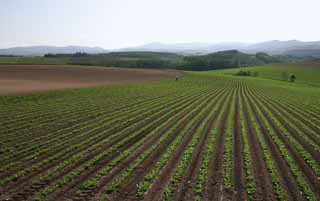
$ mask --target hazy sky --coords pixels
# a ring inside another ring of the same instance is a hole
[[[175,43],[184,42],[228,42],[232,41],[251,42],[257,42],[276,39],[283,40],[296,39],[306,41],[320,40],[320,0],[0,0],[0,48],[16,46],[39,45],[53,45],[62,46],[69,45],[100,46],[108,49],[139,45],[151,42]]]

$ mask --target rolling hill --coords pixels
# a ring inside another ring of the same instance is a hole
[[[94,54],[100,53],[104,53],[108,52],[108,51],[100,47],[95,47],[75,46],[67,46],[63,47],[49,46],[29,46],[25,47],[16,47],[4,49],[0,49],[0,55],[5,55],[26,56],[42,56],[49,53],[54,54],[73,54],[79,52],[84,52]]]
[[[197,42],[189,43],[174,43],[172,44],[156,42],[134,47],[127,47],[120,49],[113,49],[112,52],[164,52],[177,53],[183,55],[202,55],[222,51],[235,49],[245,53],[254,54],[260,52],[264,52],[273,55],[288,55],[298,57],[311,57],[320,58],[320,41],[306,42],[295,40],[281,41],[277,40],[268,41],[259,43],[224,42],[220,43],[201,43]],[[109,51],[100,47],[67,46],[66,47],[44,46],[31,46],[29,47],[17,47],[5,49],[0,49],[0,55],[32,56],[42,56],[48,53],[55,54],[72,54],[78,52],[83,52],[93,54],[107,53]]]

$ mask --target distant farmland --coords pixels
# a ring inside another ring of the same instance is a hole
[[[182,73],[174,70],[140,69],[133,69],[105,67],[96,67],[92,66],[89,68],[82,66],[58,65],[0,65],[0,94],[18,94],[61,89],[70,88],[75,88],[92,86],[103,85],[136,83],[150,81],[157,81],[165,79],[175,79],[176,76],[182,76]]]
[[[177,81],[173,79],[150,83],[125,85],[103,86],[79,89],[71,89],[37,94],[0,97],[0,200],[131,200],[285,200],[320,200],[320,88],[303,84],[249,77],[232,76],[219,72],[208,72],[188,73]]]
[[[315,85],[320,86],[320,75],[319,77],[320,69],[320,63],[318,59],[313,61],[302,61],[294,63],[271,64],[267,65],[252,67],[244,67],[240,69],[244,70],[248,70],[252,72],[251,74],[258,73],[257,77],[277,80],[288,81],[288,74],[292,74],[296,75],[297,79],[296,78],[296,83],[300,83],[310,85]],[[222,70],[216,71],[215,73],[229,74],[233,74],[239,71],[240,68],[232,68],[234,69]]]

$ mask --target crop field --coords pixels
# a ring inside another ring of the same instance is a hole
[[[0,200],[24,201],[29,200],[46,200],[50,201],[73,200],[82,201],[89,200],[132,201],[139,200],[152,201],[163,200],[167,201],[196,200],[311,200],[316,201],[320,199],[320,87],[251,77],[230,76],[208,72],[200,73],[188,73],[177,81],[172,79],[145,84],[134,84],[71,89],[14,96],[0,96]]]
[[[320,63],[318,59],[314,61],[300,61],[295,63],[273,64],[251,67],[245,67],[241,69],[245,70],[249,70],[253,73],[257,73],[257,76],[261,78],[272,79],[276,80],[287,81],[288,74],[293,74],[297,76],[296,83],[320,87]],[[239,68],[234,68],[225,70],[219,70],[214,73],[233,74],[239,71]]]
[[[0,65],[0,95],[18,94],[52,90],[71,88],[87,87],[91,86],[115,84],[120,84],[137,83],[149,81],[157,81],[167,79],[175,79],[176,76],[182,76],[181,72],[173,70],[145,69],[135,69],[106,67],[65,65]]]

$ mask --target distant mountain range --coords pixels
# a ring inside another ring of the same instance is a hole
[[[165,52],[177,53],[186,55],[205,54],[221,51],[235,49],[245,53],[251,53],[264,52],[273,55],[290,55],[300,57],[316,57],[320,58],[320,41],[306,42],[296,40],[282,41],[275,40],[252,44],[236,42],[218,43],[178,43],[174,44],[156,43],[152,43],[140,46],[111,50],[116,52],[127,51],[142,51]],[[0,49],[0,55],[8,55],[31,56],[41,56],[48,53],[57,54],[57,53],[64,54],[70,54],[78,52],[84,52],[92,54],[102,53],[106,53],[110,51],[99,47],[68,46],[66,47],[44,46],[30,46],[28,47],[17,47],[5,49]]]
[[[153,43],[137,47],[131,48],[121,49],[127,51],[137,51],[141,50],[146,51],[161,51],[178,53],[187,54],[204,54],[234,49],[238,50],[245,53],[253,53],[262,52],[274,55],[280,54],[281,55],[307,56],[320,57],[320,41],[309,42],[305,42],[296,40],[282,41],[275,40],[252,44],[246,43],[235,42],[223,43],[210,44],[204,43],[187,43],[173,44]]]
[[[270,41],[249,45],[241,50],[241,48],[238,50],[248,53],[264,52],[270,54],[274,55],[277,54],[292,55],[294,53],[295,56],[299,56],[301,51],[306,57],[305,53],[309,51],[313,53],[309,55],[311,56],[320,56],[320,41],[308,42],[304,42],[296,40],[283,41],[279,41],[275,40],[274,41]],[[318,54],[314,53],[318,52]]]
[[[155,42],[157,43],[152,43],[136,47],[132,47],[128,48],[120,49],[120,51],[146,51],[165,52],[169,52],[187,54],[201,54],[210,53],[227,50],[243,48],[247,46],[247,44],[243,43],[234,42],[210,44],[211,43],[183,43],[169,44],[161,43]]]
[[[49,53],[54,54],[73,54],[79,52],[84,52],[92,54],[100,53],[104,53],[108,52],[108,51],[100,47],[95,47],[75,46],[58,47],[54,46],[28,46],[26,47],[16,47],[4,49],[0,49],[0,55],[7,55],[28,56],[42,56]]]

